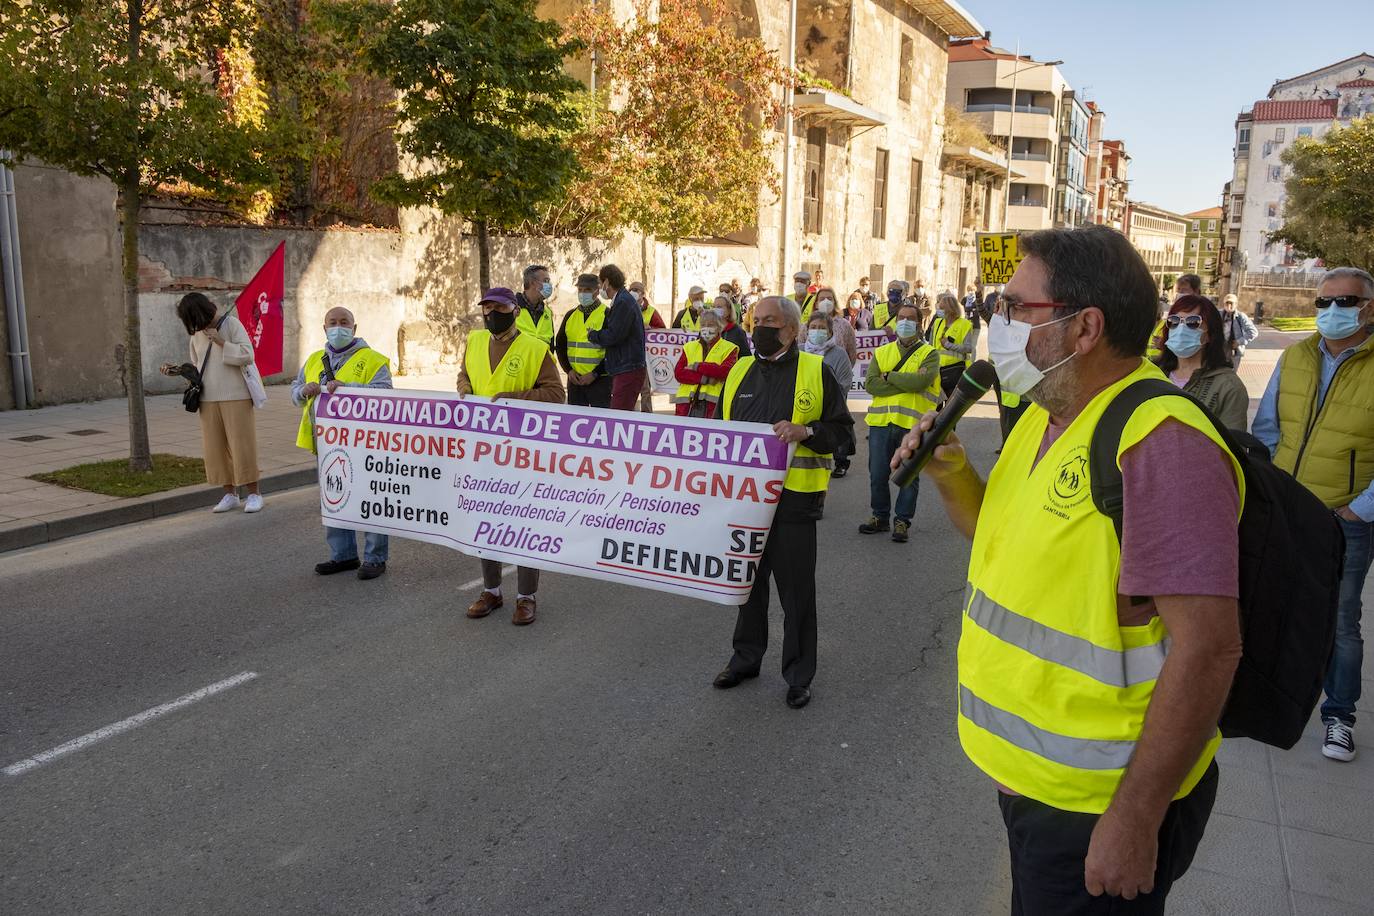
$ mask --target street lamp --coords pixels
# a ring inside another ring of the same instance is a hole
[[[1004,231],[1008,226],[1009,208],[1013,150],[1014,146],[1014,128],[1017,98],[1017,76],[1022,72],[1045,66],[1055,66],[1063,64],[1064,60],[1056,60],[1033,63],[1025,67],[1020,67],[1012,72],[1011,107],[1008,130],[1008,142],[1006,176],[1004,187]],[[1020,60],[1018,39],[1016,50],[1016,60]]]

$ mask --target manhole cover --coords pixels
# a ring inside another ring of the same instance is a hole
[[[104,434],[106,431],[95,429],[82,429],[80,430],[70,431],[69,435],[80,436],[88,436]]]
[[[14,437],[13,441],[25,442],[28,443],[46,440],[53,438],[49,436],[35,434],[26,436]]]

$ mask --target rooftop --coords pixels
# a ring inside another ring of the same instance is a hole
[[[949,48],[949,59],[951,63],[972,61],[1005,60],[1012,61],[1019,60],[1029,63],[1036,63],[1029,55],[1018,55],[1003,48],[993,46],[987,38],[971,38],[951,42]]]
[[[1260,122],[1327,121],[1336,118],[1338,100],[1333,98],[1283,101],[1266,100],[1256,102],[1252,112],[1253,121]]]
[[[1209,208],[1185,214],[1184,215],[1191,218],[1220,219],[1223,214],[1223,209],[1218,206]]]
[[[1374,56],[1366,52],[1360,52],[1345,59],[1287,79],[1277,80],[1273,85],[1269,93],[1270,98],[1281,87],[1291,83],[1297,82],[1325,72],[1334,69],[1341,67],[1361,59],[1368,59],[1374,65]]]

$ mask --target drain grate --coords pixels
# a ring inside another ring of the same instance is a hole
[[[13,441],[29,443],[48,440],[54,437],[43,435],[35,434],[26,436],[14,437]]]
[[[69,435],[78,436],[89,436],[105,434],[105,431],[97,429],[82,429],[80,430],[70,431]]]

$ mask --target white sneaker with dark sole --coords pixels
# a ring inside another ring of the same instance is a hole
[[[1351,761],[1357,756],[1353,736],[1353,726],[1346,724],[1338,719],[1329,719],[1324,721],[1325,727],[1325,736],[1322,748],[1323,755],[1330,759],[1345,762]]]
[[[239,497],[235,494],[230,493],[226,493],[212,511],[215,513],[222,513],[232,511],[238,509],[241,504]]]

